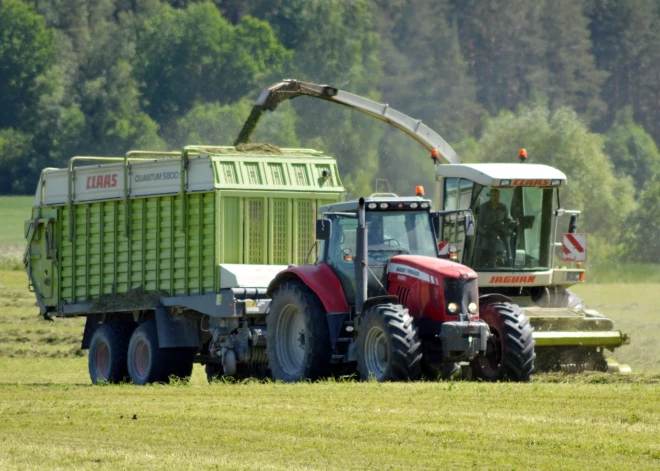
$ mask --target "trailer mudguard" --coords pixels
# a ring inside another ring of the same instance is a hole
[[[201,346],[197,321],[185,317],[181,315],[173,316],[170,310],[164,307],[160,306],[155,308],[159,348],[174,348],[185,347],[198,348]]]
[[[338,278],[329,266],[323,262],[317,265],[293,266],[280,272],[270,283],[267,290],[267,295],[271,297],[276,289],[282,284],[287,281],[299,279],[317,295],[322,303],[327,313],[346,313],[350,311],[344,291]]]
[[[91,339],[95,332],[102,324],[102,320],[103,316],[100,314],[90,314],[86,316],[86,321],[82,340],[81,349],[88,349],[91,342]]]

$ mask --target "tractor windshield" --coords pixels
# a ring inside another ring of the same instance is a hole
[[[474,215],[476,226],[476,235],[466,239],[463,262],[477,270],[537,270],[548,269],[550,264],[550,243],[554,189],[537,187],[492,188],[478,185],[466,180],[447,179],[445,209],[460,209],[446,206],[458,206],[460,201],[461,209],[469,207]],[[443,237],[451,239],[450,231],[456,227],[444,225]]]
[[[366,215],[368,234],[368,253],[370,266],[385,264],[393,256],[399,254],[410,254],[437,257],[437,249],[433,234],[429,213],[425,211],[368,211]],[[328,246],[328,252],[327,256],[329,260],[336,260],[352,259],[356,251],[357,218],[344,215],[334,215],[333,230]]]

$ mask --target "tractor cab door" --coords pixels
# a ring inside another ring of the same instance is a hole
[[[356,291],[355,266],[354,259],[356,252],[356,238],[358,221],[357,218],[338,217],[332,219],[332,231],[329,238],[326,243],[328,248],[325,254],[325,261],[332,269],[339,279],[349,304],[354,303]]]
[[[456,250],[457,260],[466,263],[467,258],[474,244],[474,221],[471,206],[475,186],[480,187],[470,180],[459,178],[446,178],[444,189],[444,207],[435,215],[434,222],[440,256],[449,258],[450,250]]]

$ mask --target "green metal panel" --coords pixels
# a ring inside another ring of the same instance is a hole
[[[219,218],[223,225],[219,228],[220,240],[223,249],[218,263],[243,263],[243,224],[242,199],[238,197],[224,197],[220,206],[222,213]]]
[[[268,219],[272,224],[270,228],[270,234],[272,234],[272,256],[269,263],[282,265],[288,263],[290,259],[291,248],[292,244],[291,238],[286,236],[292,233],[290,223],[291,219],[289,205],[287,199],[279,198],[272,198],[272,217]]]
[[[74,202],[34,208],[33,219],[49,211],[51,222],[51,236],[56,264],[46,260],[46,225],[38,226],[31,236],[32,277],[48,306],[86,302],[99,296],[121,295],[137,288],[177,295],[190,295],[215,292],[218,285],[218,263],[279,264],[304,263],[314,240],[314,223],[318,206],[342,200],[344,195],[335,160],[315,151],[288,149],[281,155],[231,154],[232,148],[209,148],[208,160],[214,173],[215,190],[191,192],[187,189],[188,176],[183,175],[181,192],[160,195],[134,196],[126,189],[115,198],[102,201]],[[46,273],[56,278],[46,280]]]

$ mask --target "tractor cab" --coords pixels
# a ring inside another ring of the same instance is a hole
[[[518,278],[532,272],[549,273],[553,265],[555,219],[559,203],[558,189],[566,184],[566,176],[557,169],[544,165],[524,164],[450,164],[436,166],[439,206],[445,214],[437,225],[439,241],[449,241],[456,246],[458,260],[480,272],[506,273],[515,272],[522,274]],[[467,213],[474,216],[474,235],[466,237],[464,219]],[[494,275],[488,279],[499,277]]]
[[[371,273],[368,277],[368,297],[386,294],[383,287],[387,286],[387,264],[395,255],[415,255],[438,258],[438,251],[431,223],[431,201],[420,197],[402,197],[389,193],[380,193],[365,199],[367,238],[367,262]],[[348,299],[355,299],[356,286],[355,271],[355,260],[357,249],[358,212],[358,200],[323,206],[320,210],[323,219],[318,224],[331,224],[328,239],[321,241],[319,262],[326,263],[336,274],[340,281]]]

